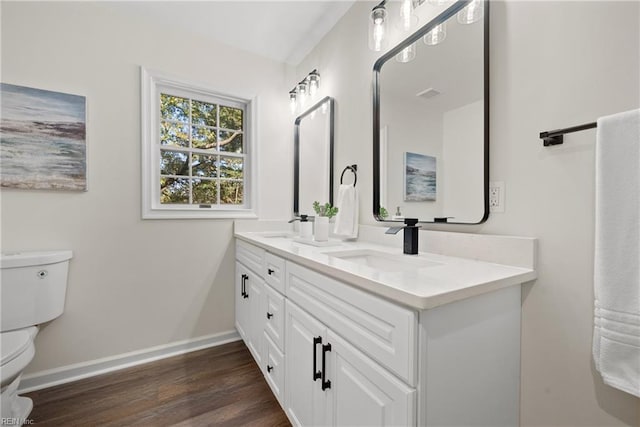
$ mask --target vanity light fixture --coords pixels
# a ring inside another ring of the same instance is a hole
[[[483,1],[477,0],[472,0],[470,3],[457,13],[457,21],[461,24],[471,24],[476,22],[483,18],[484,11],[484,6]]]
[[[386,36],[388,24],[387,13],[385,5],[387,0],[383,0],[376,6],[371,11],[369,19],[369,48],[373,51],[381,51],[386,45]]]
[[[289,101],[291,114],[295,115],[297,111],[303,111],[309,98],[313,100],[319,89],[320,79],[320,75],[317,69],[313,69],[303,80],[297,83],[293,89],[289,91]]]

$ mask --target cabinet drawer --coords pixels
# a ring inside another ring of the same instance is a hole
[[[349,342],[411,385],[416,385],[417,357],[417,316],[415,312],[353,287],[345,284],[293,263],[286,262],[286,294],[289,299],[295,302]]]
[[[265,377],[274,394],[282,406],[284,407],[284,383],[285,376],[284,355],[265,332],[264,340],[265,342],[265,354],[263,372],[265,373]]]
[[[256,246],[250,244],[236,238],[236,259],[252,270],[257,274],[262,277],[263,268],[264,264],[265,250]]]
[[[265,316],[266,320],[265,327],[265,331],[281,351],[284,349],[284,338],[285,334],[284,330],[285,321],[284,304],[285,298],[280,294],[267,285],[265,288],[265,310],[261,314]]]
[[[285,293],[285,260],[279,257],[266,252],[264,262],[264,275],[265,281],[275,289],[283,294]]]

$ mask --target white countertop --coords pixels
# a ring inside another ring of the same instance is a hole
[[[235,231],[235,237],[265,249],[269,252],[321,273],[401,304],[417,309],[428,309],[495,290],[530,281],[537,277],[534,269],[520,267],[431,253],[420,253],[416,255],[403,255],[401,247],[387,246],[369,242],[348,242],[334,241],[335,245],[331,246],[318,247],[296,242],[292,238],[274,237],[275,232],[251,232]],[[387,254],[393,259],[406,259],[411,263],[424,263],[428,266],[407,271],[385,271],[331,256],[326,253],[348,250],[370,250]]]

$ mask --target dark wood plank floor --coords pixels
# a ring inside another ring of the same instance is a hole
[[[33,399],[34,407],[30,417],[37,425],[74,426],[193,426],[223,425],[232,426],[290,426],[287,418],[271,391],[263,376],[243,342],[239,341],[130,368],[26,394]]]

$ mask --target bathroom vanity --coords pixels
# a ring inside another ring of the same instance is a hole
[[[292,424],[306,426],[319,425],[476,425],[509,426],[518,425],[519,407],[521,283],[535,279],[535,239],[437,232],[421,232],[425,251],[416,256],[403,255],[399,236],[384,236],[384,227],[363,227],[359,242],[338,242],[322,247],[296,242],[292,231],[248,231],[240,222],[236,224],[236,326]]]

